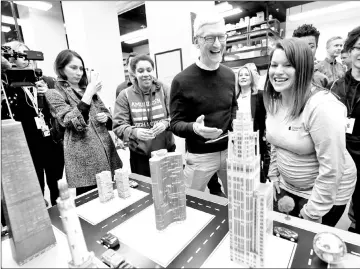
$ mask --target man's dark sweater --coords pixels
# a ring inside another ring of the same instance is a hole
[[[186,138],[186,145],[190,153],[208,153],[221,151],[227,149],[228,138],[225,138],[213,143],[205,144],[206,139],[196,134],[193,130],[193,124],[199,116],[204,115],[205,117],[204,121],[206,127],[215,127],[223,130],[223,135],[232,129],[231,124],[236,115],[237,103],[235,89],[235,73],[229,68],[220,64],[218,69],[209,71],[199,68],[195,63],[176,75],[172,82],[170,97],[170,108],[171,118],[170,127],[174,134],[180,137]]]

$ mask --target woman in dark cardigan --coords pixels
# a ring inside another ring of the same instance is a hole
[[[254,131],[259,131],[259,142],[262,166],[261,164],[260,182],[265,183],[269,167],[270,159],[270,149],[265,140],[265,126],[266,112],[263,101],[263,91],[259,89],[259,76],[255,64],[249,63],[239,68],[236,80],[236,87],[238,107],[245,106],[250,109],[253,120],[253,125]],[[221,190],[221,186],[215,173],[208,183],[209,193],[217,196],[226,197],[226,195]]]
[[[263,91],[259,89],[258,83],[259,81],[259,75],[257,71],[256,67],[253,63],[249,63],[239,68],[237,78],[237,87],[238,85],[237,94],[237,99],[239,108],[243,106],[247,107],[251,110],[251,114],[253,119],[253,124],[254,132],[259,131],[259,139],[261,159],[262,165],[261,177],[260,179],[262,183],[266,182],[266,177],[268,172],[269,162],[270,161],[269,152],[267,148],[265,137],[265,127],[266,111],[264,106],[263,97]]]
[[[122,163],[117,153],[112,139],[108,131],[112,128],[112,118],[110,113],[96,93],[102,88],[102,83],[98,80],[97,76],[92,76],[91,80],[88,84],[88,79],[83,61],[79,54],[70,50],[65,50],[60,52],[55,61],[55,71],[59,77],[54,89],[47,91],[46,97],[49,102],[52,114],[55,116],[61,126],[65,128],[63,144],[64,148],[66,178],[70,187],[75,188],[78,195],[97,187],[96,182],[96,174],[105,171],[111,171],[113,176],[115,170],[122,167]]]

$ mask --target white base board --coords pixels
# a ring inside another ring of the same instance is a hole
[[[120,198],[116,189],[114,191],[114,198],[106,203],[101,203],[98,197],[76,208],[77,215],[94,226],[110,217],[125,208],[131,205],[149,194],[145,192],[130,188],[131,196],[125,199]]]
[[[297,245],[297,244],[284,239],[282,239],[272,235],[268,237],[267,247],[265,247],[265,268],[288,268],[291,264]],[[247,266],[236,263],[230,260],[230,238],[228,233],[223,240],[200,268],[248,268]],[[278,253],[281,249],[281,254]]]
[[[154,205],[147,208],[111,231],[110,232],[119,238],[120,241],[128,245],[143,255],[164,267],[167,267],[171,262],[196,236],[214,217],[213,215],[188,207],[186,209],[187,219],[181,223],[173,223],[167,227],[164,231],[159,231],[156,229]],[[131,257],[127,260],[131,263]]]

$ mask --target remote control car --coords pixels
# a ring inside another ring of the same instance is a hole
[[[137,182],[133,180],[129,180],[129,183],[130,187],[135,188],[139,187],[138,186],[138,183]]]
[[[275,236],[280,237],[289,240],[293,242],[297,242],[298,238],[298,234],[295,232],[289,229],[282,227],[277,226],[275,227],[274,228],[274,235],[277,235]]]
[[[118,246],[119,245],[119,241],[118,238],[110,233],[107,233],[107,234],[103,236],[100,240],[101,243],[109,248],[114,248]]]
[[[123,257],[112,249],[109,249],[103,253],[101,257],[101,260],[107,265],[111,268],[134,268],[131,264],[127,263]]]

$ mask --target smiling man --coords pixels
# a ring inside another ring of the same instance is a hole
[[[315,65],[315,70],[318,70],[325,75],[326,75],[329,80],[328,87],[330,88],[334,81],[340,78],[344,77],[346,69],[340,62],[335,59],[339,56],[340,56],[344,41],[343,41],[342,37],[338,36],[336,36],[329,39],[326,44],[327,54],[326,58],[322,61]]]
[[[228,139],[225,137],[214,142],[206,143],[207,141],[215,139],[231,130],[231,123],[236,114],[237,104],[235,90],[235,73],[229,68],[220,64],[226,45],[226,30],[224,20],[218,13],[209,13],[205,14],[198,14],[194,22],[194,39],[196,48],[200,50],[200,57],[191,65],[175,76],[171,86],[170,105],[171,121],[170,125],[173,133],[186,139],[187,153],[184,173],[186,182],[186,187],[204,191],[209,180],[216,172],[222,181],[225,193],[227,194],[227,182],[226,163]]]

